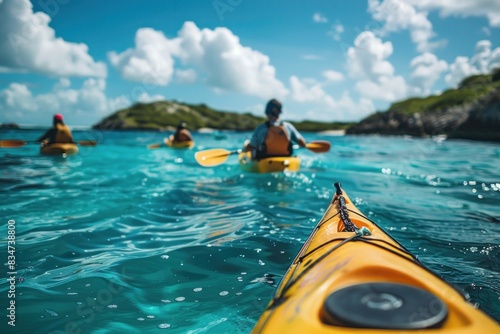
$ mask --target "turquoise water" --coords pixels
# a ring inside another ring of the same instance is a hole
[[[333,183],[338,181],[362,211],[384,228],[439,275],[469,294],[472,302],[500,322],[500,145],[489,143],[392,137],[342,137],[305,134],[307,140],[330,140],[333,149],[328,154],[315,154],[304,149],[299,151],[303,167],[299,173],[258,175],[241,173],[235,156],[230,156],[225,164],[210,168],[199,167],[193,156],[194,151],[210,148],[238,149],[249,133],[229,133],[226,140],[216,140],[211,134],[195,134],[196,149],[186,151],[163,148],[149,151],[146,144],[158,143],[168,134],[140,132],[75,132],[75,139],[96,139],[101,142],[95,147],[81,147],[78,155],[65,158],[40,156],[36,144],[14,149],[0,149],[0,199],[3,278],[7,271],[7,252],[8,220],[15,220],[15,268],[17,273],[14,298],[7,298],[9,285],[4,278],[0,283],[2,310],[14,299],[16,307],[16,328],[9,326],[5,310],[1,318],[0,332],[8,333],[249,333],[264,309],[281,277],[329,203],[334,192]],[[0,137],[31,140],[42,132],[34,131],[2,131]]]

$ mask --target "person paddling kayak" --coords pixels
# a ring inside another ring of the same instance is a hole
[[[177,127],[175,134],[171,136],[170,140],[174,143],[178,143],[187,142],[193,141],[193,138],[190,132],[187,128],[187,124],[184,122],[180,122]]]
[[[285,157],[293,155],[293,143],[297,143],[301,147],[306,147],[306,141],[291,123],[280,120],[279,118],[282,111],[282,105],[277,99],[271,99],[266,106],[265,113],[267,117],[267,121],[259,126],[255,129],[249,142],[246,142],[243,151],[252,153],[252,158],[258,160],[269,157]]]
[[[68,126],[64,123],[62,115],[58,113],[53,116],[53,126],[46,133],[36,140],[37,142],[41,142],[43,146],[58,143],[74,143],[73,137],[71,131]]]

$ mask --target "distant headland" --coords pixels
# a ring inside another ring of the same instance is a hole
[[[452,138],[500,142],[500,69],[496,69],[489,74],[471,76],[464,79],[456,89],[449,89],[438,95],[408,99],[392,104],[387,111],[375,113],[356,123],[348,123],[338,122],[326,123],[311,121],[291,122],[301,131],[307,131],[333,133],[343,133],[354,135],[374,134],[387,135],[406,135],[418,137],[427,137],[441,135]],[[117,111],[93,126],[94,129],[109,130],[154,130],[158,131],[173,130],[180,121],[186,121],[193,130],[208,128],[219,130],[249,131],[253,129],[265,119],[249,113],[218,111],[204,104],[195,105],[173,101],[162,101],[145,104],[136,104],[128,108]]]
[[[417,137],[445,136],[450,138],[500,142],[500,67],[487,74],[470,76],[464,79],[456,89],[448,89],[440,94],[426,97],[411,98],[394,103],[385,111],[375,113],[358,122],[333,122],[329,123],[312,121],[292,122],[299,131],[333,134],[362,135],[376,134],[383,135],[405,135]],[[265,119],[251,114],[216,110],[204,104],[188,104],[173,100],[148,103],[137,103],[127,108],[116,111],[93,126],[93,129],[106,130],[123,130],[172,131],[182,121],[187,122],[191,130],[203,130],[207,128],[217,130],[251,131]],[[0,129],[20,129],[16,123],[0,124]]]
[[[195,105],[174,101],[160,101],[146,104],[137,103],[128,108],[120,110],[105,118],[100,122],[92,127],[95,129],[106,130],[152,130],[159,131],[174,130],[177,125],[182,121],[186,122],[189,128],[195,130],[207,128],[218,130],[251,131],[258,125],[264,121],[264,118],[256,116],[250,113],[241,113],[216,110],[204,104]],[[354,124],[341,122],[327,123],[308,121],[293,122],[296,127],[301,131],[318,131],[345,130]]]
[[[0,123],[0,129],[20,129],[20,126],[18,124],[14,123]]]
[[[449,89],[440,94],[422,98],[411,98],[394,104],[386,111],[373,114],[358,123],[347,129],[346,134],[365,134],[398,135],[407,135],[419,137],[425,137],[437,135],[444,135],[451,138],[500,142],[500,69],[495,69],[491,74],[471,76],[462,80],[457,89]]]

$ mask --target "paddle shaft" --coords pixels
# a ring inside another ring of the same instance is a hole
[[[14,148],[21,147],[27,144],[30,144],[39,143],[41,142],[33,141],[28,141],[13,139],[9,139],[5,140],[0,140],[0,148]],[[83,140],[76,143],[74,144],[77,144],[81,146],[96,146],[98,142],[94,141],[87,140]]]
[[[229,151],[221,148],[216,148],[203,151],[196,152],[195,157],[196,161],[201,165],[207,167],[211,167],[219,165],[225,162],[230,155],[237,154],[242,152],[242,150]],[[316,153],[321,153],[328,152],[330,148],[331,144],[327,141],[314,141],[309,143],[304,147]]]

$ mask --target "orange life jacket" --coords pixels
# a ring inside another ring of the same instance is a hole
[[[60,124],[56,124],[56,134],[54,139],[51,143],[73,143],[73,138],[70,130],[68,126],[63,124],[58,123]]]
[[[265,156],[269,157],[276,156],[291,156],[293,153],[292,144],[288,134],[284,126],[282,125],[275,125],[271,126],[269,122],[267,122],[268,132],[267,130],[266,138],[264,143],[265,147]]]

